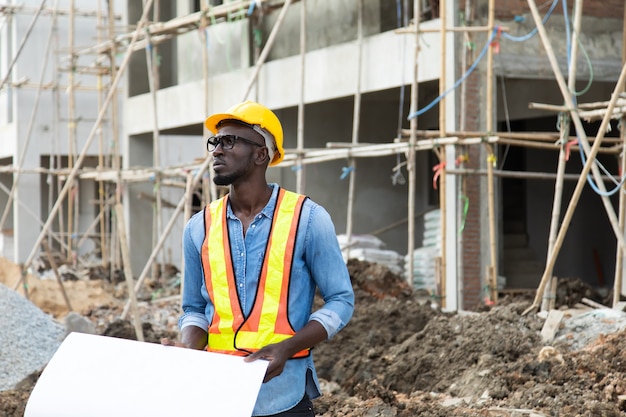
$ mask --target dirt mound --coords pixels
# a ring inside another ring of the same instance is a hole
[[[626,332],[597,332],[583,348],[573,349],[571,344],[555,341],[550,347],[542,343],[540,334],[544,321],[536,315],[521,315],[533,300],[528,297],[503,297],[498,305],[475,312],[448,313],[438,310],[429,295],[413,292],[403,279],[378,264],[351,260],[348,265],[356,296],[355,313],[349,325],[333,339],[314,348],[314,356],[325,394],[314,402],[317,415],[323,417],[359,417],[363,416],[414,417],[557,416],[626,416]],[[176,332],[176,321],[180,313],[177,299],[170,296],[177,291],[174,283],[165,281],[150,291],[170,297],[161,300],[142,298],[140,313],[146,340],[153,341]],[[133,339],[134,331],[130,321],[119,321],[123,296],[115,304],[89,310],[87,315],[101,334]],[[0,415],[20,416],[37,375],[33,375],[18,389],[0,393]],[[584,298],[594,298],[595,294],[581,282],[558,282],[562,289],[557,304],[563,308]],[[580,332],[565,326],[563,340],[576,338]],[[605,319],[598,319],[599,326]]]
[[[626,340],[624,332],[601,337],[595,343],[579,351],[568,352],[566,343],[556,347],[543,345],[539,334],[544,322],[535,315],[521,315],[533,300],[523,297],[518,301],[508,298],[505,303],[478,313],[446,313],[433,309],[416,295],[384,296],[369,290],[370,273],[366,278],[352,275],[358,297],[354,320],[333,341],[319,346],[315,352],[316,363],[323,372],[320,377],[336,382],[340,388],[316,401],[316,408],[321,416],[466,416],[524,416],[533,413],[537,416],[624,416],[626,387]],[[563,307],[597,295],[578,280],[571,282],[563,281],[558,304]],[[351,273],[371,271],[370,265],[352,265]],[[394,288],[392,277],[386,275],[379,283],[385,288]]]

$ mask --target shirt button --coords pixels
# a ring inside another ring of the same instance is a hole
[[[239,284],[240,287],[243,287],[243,284]]]
[[[256,224],[255,226],[254,224],[250,227],[255,228]]]

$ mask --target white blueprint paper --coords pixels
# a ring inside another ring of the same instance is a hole
[[[33,390],[26,406],[24,417],[131,417],[144,416],[157,417],[192,416],[243,417],[251,415],[268,363],[264,360],[245,363],[241,357],[116,338],[75,333],[70,333],[61,345],[44,370]]]

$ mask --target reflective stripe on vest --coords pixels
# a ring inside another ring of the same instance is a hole
[[[284,190],[279,188],[277,200],[254,303],[250,315],[245,318],[239,301],[230,247],[226,215],[228,196],[213,202],[205,209],[206,236],[202,248],[202,259],[207,291],[215,309],[214,315],[208,330],[208,351],[240,355],[246,355],[272,343],[277,343],[293,336],[295,332],[289,321],[287,308],[290,277],[298,225],[305,196]],[[306,357],[309,353],[309,348],[298,353],[292,357]]]

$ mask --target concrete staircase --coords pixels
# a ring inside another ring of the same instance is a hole
[[[526,233],[509,233],[504,235],[503,240],[503,261],[502,269],[503,273],[506,278],[506,289],[536,289],[541,279],[545,265],[541,262],[537,260],[533,249],[528,247],[528,238]]]

